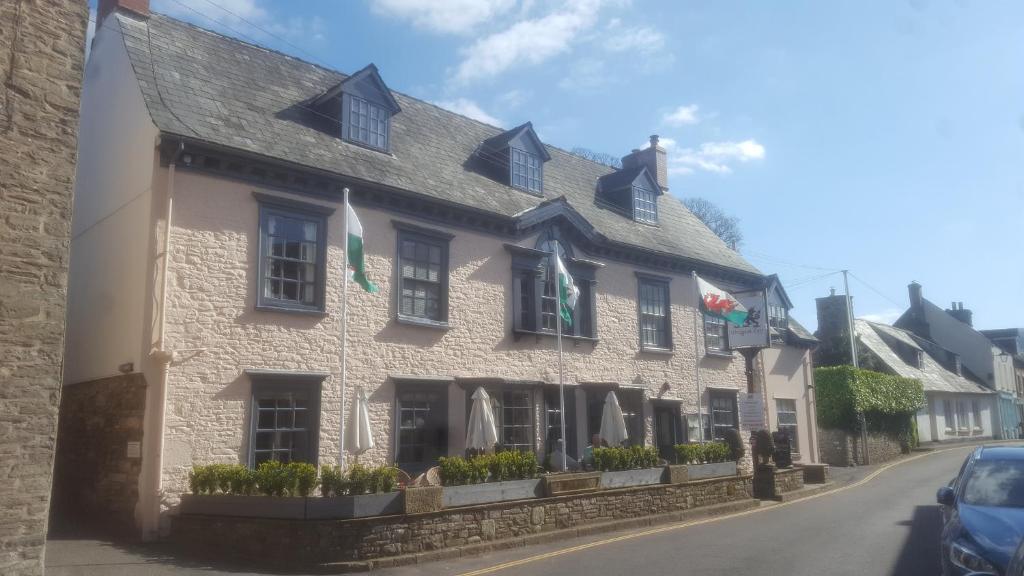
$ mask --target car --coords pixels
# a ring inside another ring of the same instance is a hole
[[[1011,562],[1024,540],[1024,446],[1000,446],[980,446],[967,457],[955,479],[937,491],[937,500],[941,507],[943,524],[940,543],[942,572],[943,576],[964,576],[978,574],[1005,576],[1018,576],[1008,572]]]

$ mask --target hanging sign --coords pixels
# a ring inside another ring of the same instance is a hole
[[[766,296],[764,290],[744,292],[735,292],[731,294],[748,312],[747,317],[741,326],[736,326],[731,323],[727,323],[729,345],[731,349],[750,348],[763,348],[769,346],[769,330],[766,312]]]

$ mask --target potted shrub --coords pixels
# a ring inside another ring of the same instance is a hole
[[[675,445],[675,451],[677,464],[669,466],[669,475],[671,483],[678,483],[711,478],[733,476],[737,475],[737,464],[733,457],[735,451],[726,442],[711,442],[702,444],[697,443]]]
[[[659,457],[657,449],[653,447],[640,446],[620,447],[593,448],[594,468],[602,472],[600,484],[602,488],[616,488],[657,484],[661,484],[665,470],[664,466],[658,466]]]
[[[182,495],[180,510],[182,514],[198,514],[287,519],[302,519],[305,514],[305,498],[299,490],[309,491],[315,485],[316,469],[311,464],[301,463],[284,464],[274,461],[263,462],[255,471],[240,465],[217,464],[194,467],[189,476],[191,494]]]
[[[541,495],[541,481],[537,476],[538,465],[535,454],[531,452],[504,451],[493,454],[481,454],[469,458],[457,457],[444,457],[439,459],[439,471],[443,487],[442,498],[444,507],[466,506],[494,502],[535,498]]]
[[[322,498],[307,498],[305,518],[309,519],[352,518],[398,514],[403,513],[403,504],[402,493],[397,490],[398,469],[392,466],[384,466],[369,468],[354,462],[345,475],[338,467],[324,466],[321,471],[320,486]]]

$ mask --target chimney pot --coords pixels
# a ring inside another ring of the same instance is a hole
[[[650,136],[650,143],[651,147],[657,147],[659,142],[659,136],[656,134]]]

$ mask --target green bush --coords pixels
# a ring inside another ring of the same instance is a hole
[[[391,466],[383,466],[372,469],[370,474],[371,478],[372,491],[375,493],[386,493],[394,491],[397,484],[398,476],[398,468]]]
[[[439,468],[442,484],[446,486],[452,486],[501,481],[528,479],[536,476],[538,464],[536,456],[533,452],[523,452],[510,450],[491,454],[484,454],[473,456],[467,459],[459,456],[449,457],[443,457],[439,459]]]
[[[657,449],[653,447],[641,446],[631,446],[629,447],[599,447],[593,449],[594,466],[596,470],[607,471],[614,471],[638,469],[656,467],[659,459]]]
[[[294,492],[297,480],[293,469],[278,461],[264,461],[256,470],[256,486],[263,495],[280,497],[290,495]]]
[[[858,413],[863,412],[870,429],[908,435],[911,417],[924,403],[923,387],[918,380],[854,368],[850,366],[821,367],[815,370],[815,386],[819,426],[854,431],[860,430]]]
[[[317,470],[315,466],[311,464],[302,462],[292,462],[287,465],[295,479],[294,492],[299,496],[304,497],[308,497],[317,484]]]
[[[676,459],[678,464],[690,464],[713,463],[733,461],[734,450],[725,442],[710,442],[702,444],[697,443],[685,444],[680,444],[675,446]]]
[[[373,482],[372,470],[358,463],[353,463],[348,470],[347,493],[351,495],[360,495],[365,494],[371,490]]]
[[[347,494],[347,485],[344,473],[336,466],[322,466],[320,476],[320,487],[322,496],[327,497],[341,496]]]
[[[734,461],[738,461],[744,457],[745,453],[745,445],[743,441],[742,436],[739,430],[734,428],[730,428],[726,430],[725,429],[724,438],[730,449],[730,460]]]
[[[229,493],[233,495],[251,495],[255,493],[257,485],[255,471],[245,466],[239,465],[234,465],[224,472],[228,477]]]

